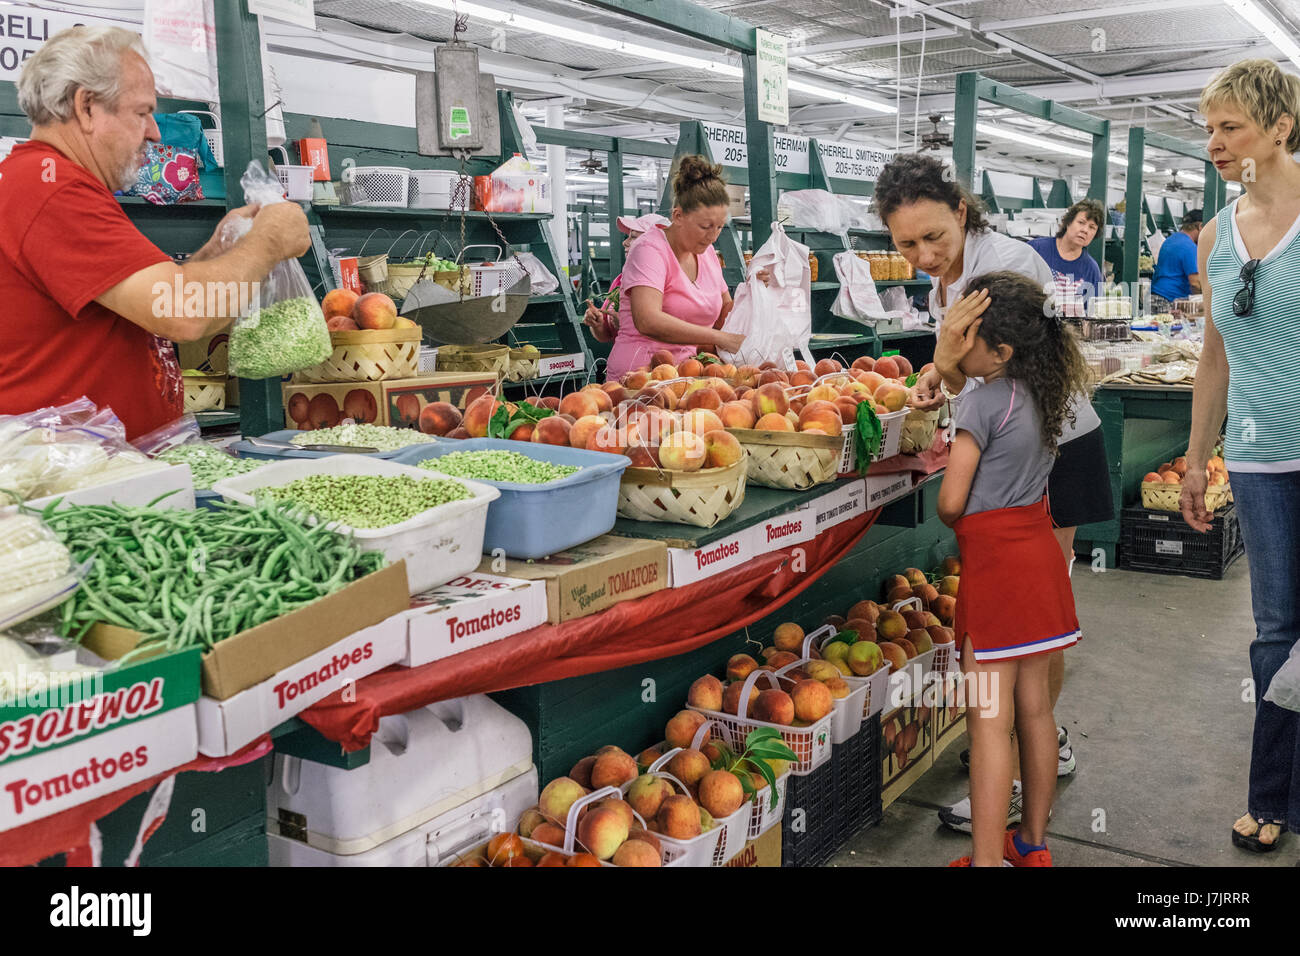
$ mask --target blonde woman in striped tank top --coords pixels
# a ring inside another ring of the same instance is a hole
[[[1257,59],[1238,62],[1216,77],[1202,93],[1200,108],[1210,137],[1206,149],[1224,181],[1241,182],[1244,194],[1207,223],[1198,241],[1198,271],[1205,277],[1206,333],[1195,386],[1187,471],[1181,501],[1183,517],[1197,531],[1209,530],[1211,517],[1205,507],[1205,468],[1226,415],[1225,457],[1250,569],[1256,635],[1249,648],[1256,703],[1246,814],[1236,821],[1231,832],[1234,845],[1261,853],[1275,850],[1285,831],[1300,832],[1300,714],[1264,700],[1270,683],[1300,637],[1300,424],[1295,413],[1300,404],[1300,167],[1291,157],[1300,150],[1300,79],[1282,72],[1272,61]]]

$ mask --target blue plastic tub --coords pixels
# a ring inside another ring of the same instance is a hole
[[[319,458],[326,457],[336,453],[307,450],[296,450],[260,448],[243,439],[231,444],[230,449],[240,458],[267,460],[280,460],[292,458]],[[300,431],[287,429],[270,433],[262,437],[269,441],[288,442],[294,437],[305,433]],[[394,459],[402,450],[373,453],[367,453],[366,457]]]
[[[593,539],[611,530],[615,523],[621,475],[631,462],[625,456],[539,443],[497,439],[442,440],[435,445],[410,447],[397,453],[394,461],[411,465],[456,451],[508,450],[554,464],[579,466],[582,470],[562,479],[542,485],[472,479],[501,490],[500,497],[489,505],[483,549],[485,554],[500,549],[511,558],[532,559],[548,556]]]

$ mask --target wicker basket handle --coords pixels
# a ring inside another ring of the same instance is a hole
[[[373,236],[378,233],[384,233],[386,236],[389,235],[388,230],[383,227],[379,227],[372,230],[363,241],[357,254],[358,258],[364,255],[364,249],[366,245]]]
[[[392,255],[393,249],[406,235],[414,233],[419,236],[418,230],[412,229],[406,229],[392,242],[384,255]]]

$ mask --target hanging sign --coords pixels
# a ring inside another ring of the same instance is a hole
[[[249,13],[264,16],[303,27],[312,30],[316,29],[313,0],[247,0]]]
[[[895,156],[891,152],[875,149],[861,144],[845,142],[819,142],[818,146],[825,173],[829,178],[873,182],[877,179],[882,169]]]
[[[741,127],[702,123],[705,136],[709,143],[714,161],[724,166],[736,168],[747,168],[748,164],[746,129]],[[805,175],[809,172],[808,158],[809,138],[774,132],[773,136],[775,168],[777,172]]]
[[[66,28],[84,24],[121,25],[114,21],[101,17],[52,11],[33,4],[0,3],[0,80],[16,82],[23,63],[48,39]]]
[[[758,117],[761,121],[780,126],[788,125],[788,56],[786,39],[758,28],[755,33],[757,74]]]

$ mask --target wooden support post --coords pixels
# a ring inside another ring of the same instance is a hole
[[[777,195],[775,157],[771,124],[758,120],[759,104],[762,92],[759,87],[757,74],[758,60],[755,54],[746,54],[743,58],[743,80],[746,122],[751,223],[753,232],[753,242],[756,249],[765,243],[771,234],[771,224],[776,218]]]
[[[1142,170],[1144,159],[1146,130],[1142,127],[1135,126],[1129,128],[1127,181],[1126,187],[1122,282],[1127,287],[1133,288],[1139,279],[1139,259],[1143,229],[1145,221]]]
[[[975,73],[961,73],[957,78],[954,106],[953,133],[953,161],[958,181],[970,188],[975,189],[974,174],[976,155],[976,129],[979,99],[978,95],[979,75]]]

